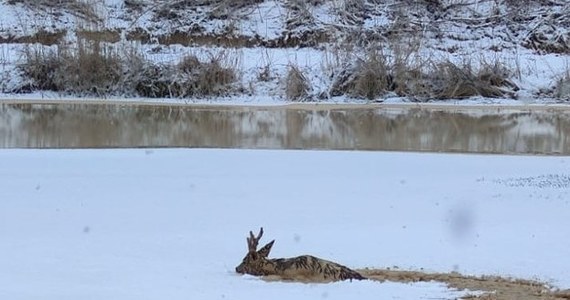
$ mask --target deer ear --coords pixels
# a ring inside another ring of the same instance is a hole
[[[259,256],[264,258],[268,256],[275,241],[276,240],[273,240],[267,244],[259,250],[258,249],[257,253]]]

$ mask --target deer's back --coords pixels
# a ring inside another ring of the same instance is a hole
[[[292,258],[270,259],[275,269],[275,275],[281,276],[286,279],[300,279],[324,281],[330,281],[352,279],[360,280],[365,279],[361,274],[343,265],[316,257],[309,255],[305,255]]]

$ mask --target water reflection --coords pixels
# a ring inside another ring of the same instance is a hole
[[[493,113],[478,111],[451,111],[432,109],[354,108],[340,108],[331,110],[282,108],[251,108],[170,106],[151,106],[83,104],[1,104],[0,109],[0,148],[87,148],[110,147],[188,147],[326,149],[397,150],[461,152],[570,154],[570,142],[567,132],[570,127],[570,115],[563,110],[508,111]]]

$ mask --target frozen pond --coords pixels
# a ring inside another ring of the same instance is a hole
[[[0,105],[0,148],[88,148],[141,147],[258,148],[275,149],[338,149],[496,153],[570,154],[570,139],[567,134],[570,127],[570,110],[562,108],[487,107],[395,106],[336,106],[324,105],[252,107],[186,105],[182,106],[85,103],[32,104],[28,103],[5,103]]]

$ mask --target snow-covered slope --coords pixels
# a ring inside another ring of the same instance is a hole
[[[230,66],[238,71],[237,86],[230,98],[253,102],[281,102],[287,99],[287,77],[291,68],[296,67],[302,72],[308,85],[306,93],[299,101],[355,102],[354,94],[338,95],[334,88],[345,72],[367,58],[369,50],[380,51],[392,62],[405,57],[407,63],[416,68],[448,62],[476,67],[483,65],[501,66],[516,87],[504,95],[524,102],[541,102],[554,96],[559,101],[569,98],[568,55],[570,48],[569,4],[565,1],[521,1],[499,0],[487,1],[317,0],[313,1],[279,0],[236,1],[218,0],[182,1],[118,0],[90,1],[68,0],[56,5],[49,1],[10,0],[0,2],[2,21],[0,28],[1,53],[0,58],[0,88],[5,93],[34,90],[33,85],[17,67],[26,61],[25,49],[54,49],[61,45],[72,46],[83,40],[107,43],[122,53],[140,52],[143,57],[159,64],[176,64],[186,55],[193,54],[205,60],[222,53]],[[426,101],[432,97],[407,97],[403,91],[391,90],[369,100]],[[68,95],[54,93],[40,94],[36,91],[27,98],[58,97]]]

